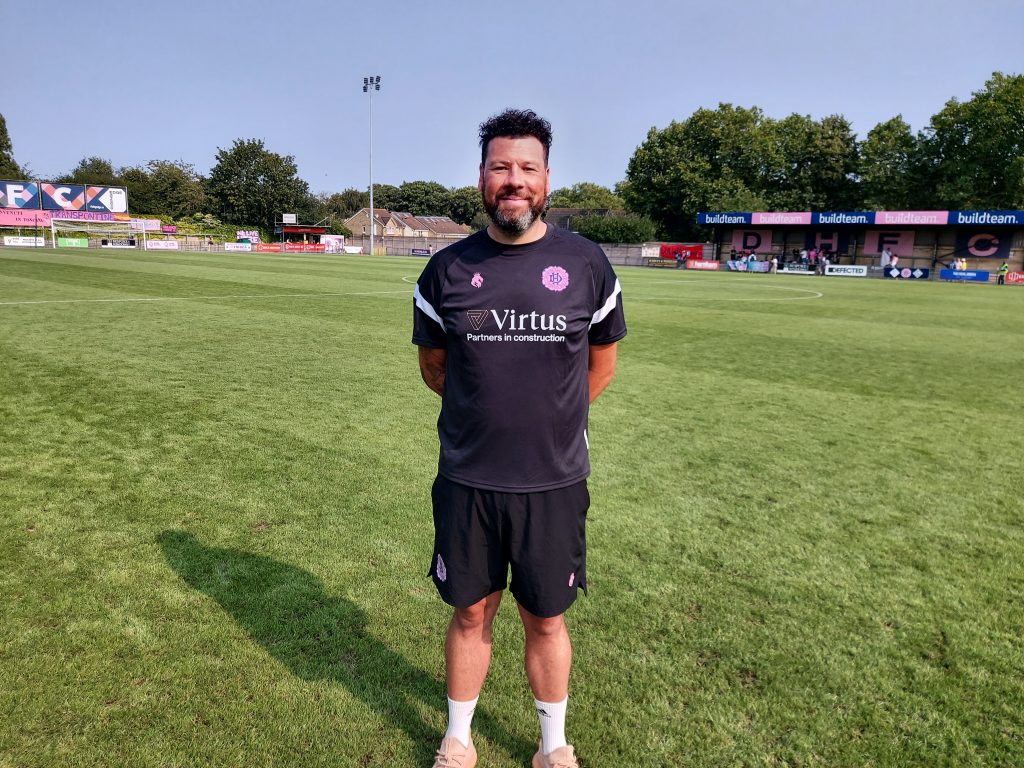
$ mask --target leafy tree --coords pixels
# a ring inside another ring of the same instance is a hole
[[[656,226],[650,219],[630,214],[602,216],[598,215],[577,217],[573,222],[573,226],[578,233],[587,238],[599,243],[636,243],[654,240],[656,235]]]
[[[767,158],[769,166],[762,192],[773,210],[846,210],[858,203],[855,175],[858,163],[858,144],[848,121],[840,115],[832,115],[817,121],[806,115],[792,114],[780,121],[766,120],[762,127],[771,144]]]
[[[415,215],[446,215],[449,207],[450,195],[449,190],[437,182],[423,181],[404,182],[398,187],[396,200],[394,200],[392,209],[411,213]]]
[[[663,131],[652,127],[628,163],[625,182],[616,188],[631,210],[646,215],[656,223],[660,235],[669,239],[703,239],[704,231],[695,224],[698,210],[733,210],[762,201],[761,191],[769,174],[765,159],[779,154],[763,127],[765,120],[760,110],[720,104],[717,110],[699,109],[685,122],[672,121]]]
[[[469,225],[474,231],[484,229],[490,224],[491,220],[485,210],[482,210],[474,216]]]
[[[27,172],[15,162],[13,155],[13,146],[8,131],[5,118],[0,113],[0,178],[5,179],[16,180],[25,178]]]
[[[323,196],[322,201],[323,208],[334,218],[340,220],[347,219],[361,209],[369,207],[369,195],[367,191],[359,190],[352,188],[347,188],[341,192]]]
[[[629,162],[625,181],[616,188],[631,210],[645,214],[657,223],[660,235],[674,240],[703,239],[707,232],[695,223],[698,210],[801,210],[844,209],[857,204],[856,174],[859,148],[848,121],[837,114],[818,121],[794,113],[782,120],[767,119],[757,107],[748,109],[721,103],[717,110],[699,109],[687,121],[673,122],[662,131],[652,128]]]
[[[588,182],[581,182],[568,187],[560,188],[552,192],[549,199],[549,206],[556,207],[590,209],[625,210],[626,206],[624,200],[609,189],[596,183]]]
[[[215,164],[210,173],[208,189],[214,211],[227,222],[271,227],[276,216],[286,212],[297,212],[299,208],[308,204],[309,196],[308,184],[298,177],[296,164],[292,155],[284,156],[268,151],[261,139],[242,140],[236,140],[230,149],[218,148]]]
[[[160,201],[153,193],[149,173],[145,168],[137,166],[123,167],[118,173],[119,185],[125,187],[127,191],[129,209],[131,213],[136,214],[160,215],[164,212]]]
[[[483,216],[486,221],[486,215],[479,189],[474,186],[464,186],[448,190],[448,201],[444,213],[457,222],[465,225],[474,226],[474,221],[479,216]]]
[[[921,135],[926,188],[932,190],[931,207],[956,209],[1024,209],[1024,75],[1005,75],[996,71],[982,89],[964,103],[952,98],[940,112],[933,116],[930,125]]]
[[[148,163],[149,178],[148,183],[149,189],[148,194],[152,196],[159,207],[157,210],[175,219],[184,218],[206,210],[208,204],[204,178],[195,170],[194,165],[180,161],[176,162],[155,160]]]
[[[374,207],[378,209],[397,210],[404,210],[399,207],[400,197],[399,188],[393,185],[385,184],[374,184]],[[370,202],[367,198],[367,208]]]
[[[310,208],[308,212],[308,221],[312,223],[321,222],[327,227],[330,234],[341,234],[349,236],[353,233],[344,226],[344,221],[350,214],[341,193],[330,194],[323,192],[310,196]],[[369,193],[362,193],[367,197]],[[359,209],[355,208],[352,212]]]
[[[120,186],[118,175],[110,161],[96,156],[90,156],[82,159],[74,169],[58,177],[57,182],[71,184],[82,184],[108,186]]]
[[[912,210],[921,207],[920,176],[920,143],[900,114],[890,120],[880,123],[870,130],[860,146],[860,185],[861,207],[866,210]]]

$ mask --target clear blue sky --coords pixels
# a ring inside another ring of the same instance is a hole
[[[262,138],[271,151],[295,156],[300,174],[314,191],[334,191],[368,184],[368,104],[360,85],[365,74],[381,74],[383,90],[373,98],[374,182],[395,184],[421,178],[456,187],[477,182],[477,124],[507,106],[533,108],[553,123],[552,180],[556,188],[585,180],[610,186],[623,178],[627,162],[648,131],[722,102],[760,107],[770,116],[844,114],[861,137],[876,124],[901,113],[916,131],[950,98],[968,99],[994,71],[1024,72],[1024,4],[1018,0],[864,0],[849,3],[803,0],[705,2],[640,0],[491,3],[458,0],[367,2],[228,0],[157,2],[0,0],[6,71],[0,82],[0,113],[6,117],[16,160],[42,179],[70,170],[85,156],[99,155],[119,167],[159,159],[188,161],[205,174],[215,161],[215,152],[239,138]]]

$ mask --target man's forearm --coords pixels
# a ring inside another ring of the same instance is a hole
[[[605,346],[592,346],[589,353],[588,370],[589,402],[593,402],[609,384],[614,376],[617,359],[617,344],[613,343]]]
[[[446,360],[446,351],[421,347],[419,351],[419,364],[422,379],[429,388],[439,395],[443,395],[445,382]]]

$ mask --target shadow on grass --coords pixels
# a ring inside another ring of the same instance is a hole
[[[302,680],[335,680],[407,735],[413,745],[417,765],[430,765],[442,734],[422,719],[413,701],[417,699],[447,715],[445,683],[412,664],[366,630],[366,613],[347,598],[327,595],[319,579],[302,569],[244,551],[205,546],[192,535],[181,531],[165,531],[156,538],[168,563],[189,586],[213,598],[258,643]],[[509,732],[480,707],[473,721],[475,731],[525,765],[536,745]],[[437,643],[444,641],[439,631]]]

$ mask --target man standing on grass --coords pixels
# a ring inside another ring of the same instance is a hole
[[[581,587],[586,591],[585,538],[589,470],[587,424],[589,405],[609,383],[615,370],[617,342],[626,335],[619,282],[603,251],[590,241],[546,224],[542,219],[550,189],[551,125],[531,111],[509,109],[480,125],[481,166],[478,184],[490,221],[489,227],[436,253],[428,262],[414,289],[414,342],[419,348],[420,371],[427,386],[442,397],[439,421],[440,461],[432,492],[435,541],[429,572],[442,599],[454,608],[445,643],[449,722],[434,768],[473,768],[477,757],[470,734],[471,719],[491,660],[492,624],[508,581],[525,630],[525,666],[540,721],[541,741],[532,768],[574,768],[578,764],[564,732],[572,651],[564,615]]]

